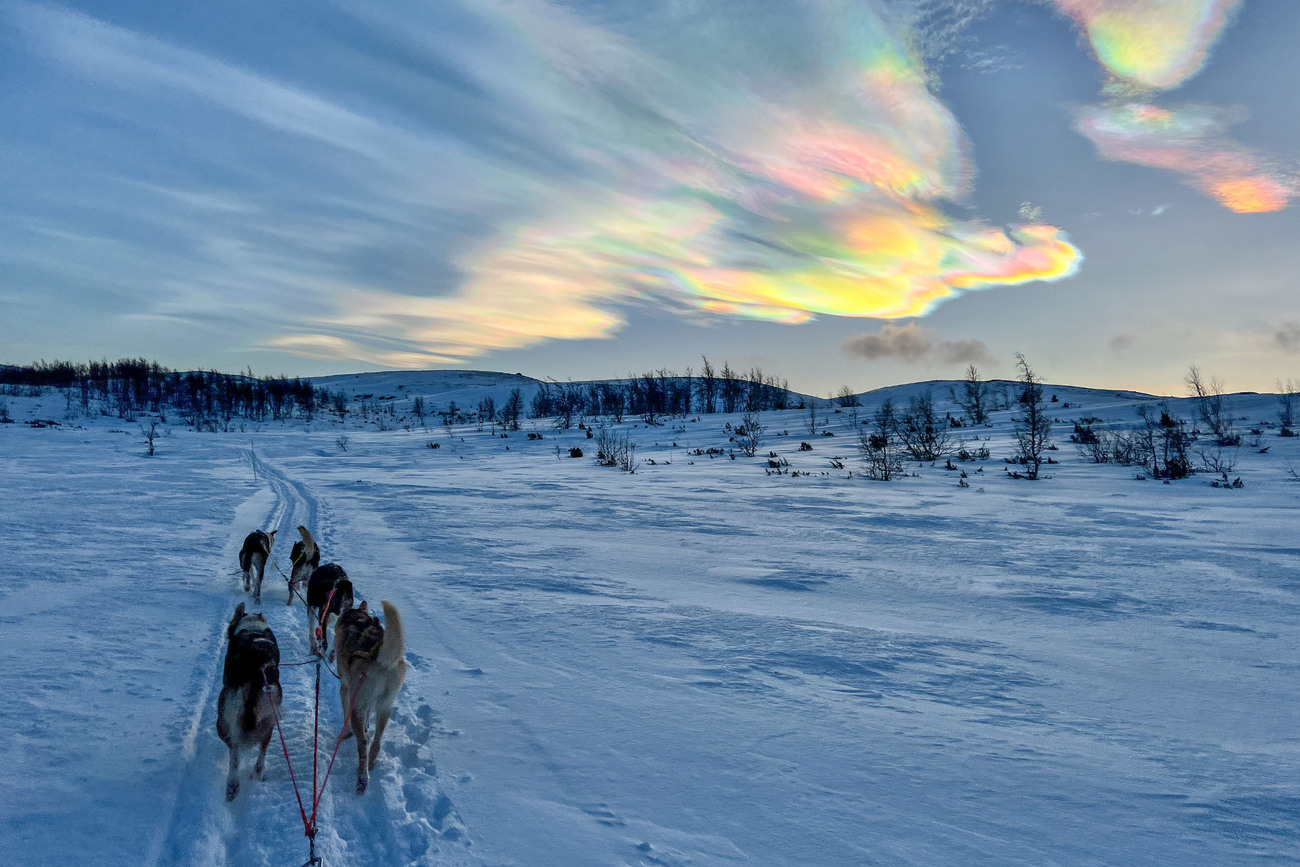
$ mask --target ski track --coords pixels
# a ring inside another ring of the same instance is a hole
[[[165,818],[153,834],[143,865],[267,865],[299,864],[308,859],[308,841],[278,734],[271,740],[262,781],[251,779],[256,750],[241,756],[239,795],[232,804],[224,801],[227,749],[215,735],[216,696],[219,692],[226,623],[235,605],[244,600],[252,611],[251,595],[244,593],[237,572],[231,578],[228,569],[250,527],[232,526],[216,571],[235,591],[207,630],[206,651],[194,665],[194,703],[181,745],[181,765],[174,790],[162,797]],[[435,731],[435,716],[429,705],[402,692],[386,732],[381,755],[366,796],[354,795],[357,754],[354,739],[342,742],[317,810],[316,854],[327,864],[427,864],[443,843],[469,845],[459,814],[438,785],[432,761],[422,760],[419,754]],[[308,630],[303,603],[284,604],[287,582],[277,556],[290,550],[299,523],[312,529],[327,563],[334,548],[334,526],[312,491],[246,448],[242,455],[258,479],[269,487],[274,499],[259,527],[279,530],[264,580],[262,610],[276,635],[281,654],[281,681],[284,691],[281,724],[306,814],[312,814],[312,722],[316,671],[314,665],[285,666],[308,659]],[[321,670],[318,775],[323,779],[342,724],[337,679],[327,670]]]

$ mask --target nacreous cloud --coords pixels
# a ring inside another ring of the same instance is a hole
[[[1113,77],[1108,91],[1117,101],[1075,112],[1075,127],[1095,144],[1102,158],[1167,169],[1180,173],[1187,182],[1236,213],[1258,213],[1284,209],[1300,190],[1294,178],[1279,173],[1248,148],[1228,138],[1224,110],[1194,105],[1169,109],[1133,99],[1135,95],[1176,88],[1202,69],[1216,40],[1239,7],[1241,0],[1048,0],[1076,21],[1087,37],[1097,59]]]
[[[1167,90],[1180,84],[1202,69],[1213,44],[1240,4],[1240,0],[1050,0],[1063,12],[1073,18],[1085,33],[1097,59],[1110,72],[1128,84],[1150,89]]]
[[[482,350],[522,346],[542,339],[602,337],[622,324],[619,306],[637,298],[708,313],[799,324],[819,314],[887,318],[919,316],[962,291],[1069,276],[1082,257],[1057,228],[1039,223],[1000,228],[947,216],[940,204],[964,196],[972,174],[958,122],[926,87],[924,72],[882,20],[861,4],[814,3],[796,17],[786,4],[756,3],[743,12],[733,5],[638,5],[623,34],[564,19],[556,7],[513,6],[511,21],[529,35],[532,97],[565,123],[549,129],[585,167],[582,181],[567,181],[530,203],[529,215],[458,258],[466,280],[452,297],[427,299],[369,297],[331,322],[331,328],[404,330],[415,343],[444,348],[451,339]]]
[[[1076,128],[1094,143],[1102,157],[1180,172],[1189,183],[1236,213],[1255,213],[1281,210],[1299,193],[1294,180],[1270,168],[1261,158],[1228,137],[1222,111],[1206,106],[1189,105],[1170,110],[1143,103],[1128,103],[1086,108],[1076,111]]]
[[[208,189],[159,191],[154,219],[189,242],[195,264],[174,276],[167,314],[198,317],[229,305],[232,290],[256,300],[269,327],[260,344],[310,356],[397,366],[441,364],[548,340],[604,337],[620,328],[630,304],[655,304],[695,317],[728,316],[799,324],[816,316],[914,317],[965,291],[1069,276],[1082,258],[1060,230],[1032,219],[1004,228],[949,213],[970,191],[973,170],[960,124],[928,88],[925,70],[884,17],[881,0],[699,3],[616,0],[584,7],[557,0],[393,0],[349,7],[360,29],[384,48],[373,57],[344,53],[335,62],[355,64],[369,91],[314,88],[310,70],[283,80],[84,15],[23,2],[1,7],[31,52],[108,94],[124,125],[145,118],[178,145],[167,157],[179,164],[246,145],[240,213],[198,207]],[[187,166],[189,177],[206,177],[207,165]]]

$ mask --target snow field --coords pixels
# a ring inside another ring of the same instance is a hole
[[[729,447],[722,417],[627,428],[643,460],[634,476],[595,465],[585,433],[537,426],[541,441],[474,430],[350,431],[346,452],[328,428],[221,435],[174,432],[148,460],[133,432],[0,428],[0,530],[10,561],[0,614],[16,655],[4,672],[5,802],[0,809],[0,861],[62,864],[94,851],[108,864],[301,864],[307,848],[277,739],[263,781],[245,782],[235,804],[224,803],[225,753],[213,725],[226,620],[241,599],[235,552],[251,528],[280,529],[274,556],[285,569],[296,523],[313,528],[326,560],[344,564],[363,598],[397,604],[407,629],[409,677],[366,797],[352,795],[356,748],[345,741],[323,802],[318,845],[328,864],[1238,864],[1292,860],[1300,834],[1297,746],[1297,619],[1295,442],[1267,435],[1268,454],[1243,453],[1236,469],[1245,489],[1210,489],[1206,475],[1170,485],[1136,480],[1132,468],[1083,464],[1065,441],[1038,484],[1005,478],[1006,414],[986,430],[994,456],[964,489],[940,465],[888,484],[858,479],[852,435],[833,417],[834,437],[809,437],[795,412],[764,414],[773,436],[755,459],[690,457],[689,448]],[[310,753],[311,666],[282,669],[288,744],[298,773]],[[306,658],[305,609],[284,606],[284,580],[269,569],[262,600],[286,661]],[[335,682],[323,676],[321,729],[329,751],[341,720]],[[1106,417],[1130,420],[1132,402],[1082,394]],[[801,476],[764,474],[768,449],[788,459]]]

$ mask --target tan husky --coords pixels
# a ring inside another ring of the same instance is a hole
[[[369,613],[366,603],[342,613],[336,627],[335,650],[337,654],[341,701],[345,722],[357,739],[358,759],[357,794],[364,794],[368,785],[369,771],[376,766],[382,737],[405,678],[404,639],[401,618],[395,607],[383,601],[384,623]],[[373,743],[368,742],[367,725],[372,714],[375,719]]]

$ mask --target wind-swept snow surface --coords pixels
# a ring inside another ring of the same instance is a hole
[[[730,457],[726,415],[619,426],[638,444],[635,475],[595,465],[593,439],[536,422],[540,440],[473,429],[366,432],[284,429],[238,434],[173,433],[146,459],[136,426],[45,429],[0,425],[0,531],[6,562],[0,609],[9,657],[3,667],[0,861],[7,864],[301,865],[308,849],[278,738],[261,781],[245,781],[235,803],[224,802],[225,748],[214,732],[226,622],[244,595],[236,573],[238,544],[252,528],[280,530],[273,559],[286,570],[297,523],[313,529],[325,561],[343,564],[363,599],[393,601],[406,624],[409,675],[366,796],[355,796],[356,747],[345,741],[322,800],[318,846],[327,864],[549,865],[1242,864],[1294,860],[1300,838],[1299,552],[1295,441],[1264,432],[1267,455],[1243,446],[1235,471],[1244,488],[1211,488],[1207,473],[1171,484],[1136,479],[1134,468],[1086,464],[1065,443],[1038,483],[1007,478],[1007,412],[985,430],[993,458],[963,465],[970,488],[942,466],[907,466],[916,475],[881,484],[860,479],[852,423],[829,412],[813,437],[797,411],[764,414],[769,436],[757,458]],[[314,669],[283,667],[285,735],[298,777],[310,772]],[[262,603],[287,663],[308,658],[303,606],[286,606],[283,578],[269,568]],[[322,762],[342,725],[336,683],[325,673],[321,696]],[[800,475],[766,473],[770,450]],[[1254,419],[1270,411],[1261,397],[1240,407]]]

